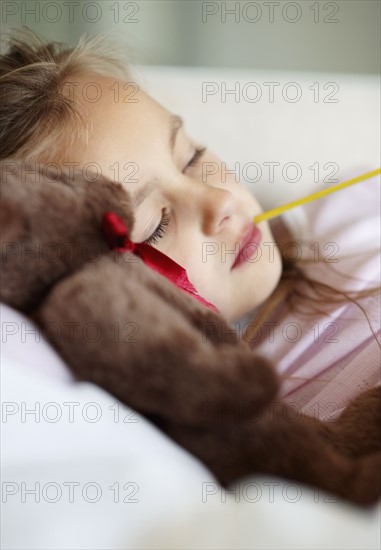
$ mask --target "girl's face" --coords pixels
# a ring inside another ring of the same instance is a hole
[[[105,176],[122,183],[131,194],[134,202],[135,225],[130,235],[131,240],[138,243],[145,241],[171,258],[186,269],[188,277],[202,297],[215,305],[228,321],[232,322],[266,300],[278,283],[281,273],[281,259],[267,222],[259,222],[260,237],[255,233],[241,255],[241,261],[234,265],[239,252],[247,238],[248,231],[254,228],[252,218],[263,210],[250,191],[238,181],[233,173],[226,173],[225,165],[208,148],[188,136],[180,119],[165,109],[140,89],[132,94],[126,83],[109,78],[90,75],[76,81],[76,90],[83,114],[91,124],[88,145],[85,149],[73,148],[69,153],[68,162],[95,163]],[[90,90],[94,90],[94,80],[101,91],[96,102],[83,99]]]

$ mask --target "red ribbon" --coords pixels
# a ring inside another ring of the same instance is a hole
[[[199,295],[187,276],[186,270],[170,258],[158,250],[147,244],[143,243],[134,243],[129,239],[127,227],[121,218],[113,212],[107,212],[103,215],[102,224],[102,230],[111,248],[121,252],[129,251],[135,254],[141,258],[147,266],[161,274],[182,290],[186,292],[211,309],[218,313],[218,309],[212,304]]]

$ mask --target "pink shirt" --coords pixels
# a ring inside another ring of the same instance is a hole
[[[258,352],[271,360],[283,378],[281,394],[287,401],[293,403],[298,411],[323,419],[335,418],[352,398],[362,391],[379,384],[381,380],[381,361],[380,348],[368,324],[366,317],[356,305],[351,303],[337,304],[331,302],[326,307],[327,313],[304,317],[297,313],[289,313],[283,305],[268,319],[261,336],[257,333],[251,344]],[[380,177],[378,176],[284,213],[281,218],[295,239],[302,238],[308,241],[303,247],[289,249],[289,255],[301,254],[315,260],[302,268],[312,277],[342,290],[360,290],[380,285],[380,241]],[[366,311],[379,343],[380,340],[380,293],[360,301]],[[243,334],[248,323],[256,323],[252,313],[233,324]]]

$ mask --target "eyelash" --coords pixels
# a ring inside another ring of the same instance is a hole
[[[169,224],[171,220],[171,215],[167,213],[163,213],[159,225],[152,235],[148,239],[144,241],[144,244],[150,244],[148,245],[154,244],[161,238],[162,238],[165,233],[165,229]]]
[[[144,241],[144,244],[150,244],[148,245],[156,244],[159,239],[163,237],[166,231],[165,227],[166,228],[169,224],[171,220],[171,215],[168,213],[163,213],[159,224],[157,228],[154,232],[149,238]],[[184,170],[185,171],[188,167],[196,166],[204,154],[207,148],[203,146],[203,148],[196,149],[194,155],[188,163]]]

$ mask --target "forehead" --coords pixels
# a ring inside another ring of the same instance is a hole
[[[90,74],[85,76],[75,77],[67,81],[72,90],[74,101],[88,129],[88,138],[85,150],[81,147],[81,151],[76,150],[75,145],[70,152],[73,157],[81,156],[81,161],[94,160],[101,151],[104,159],[111,162],[114,155],[118,156],[118,150],[122,147],[131,151],[141,149],[143,145],[147,143],[147,137],[151,138],[165,136],[171,119],[172,114],[158,103],[135,83],[119,80],[115,78]]]
[[[124,175],[130,184],[132,177],[125,166],[134,162],[139,168],[139,181],[147,179],[152,171],[152,167],[157,165],[158,159],[162,159],[173,150],[176,134],[181,125],[181,119],[168,111],[135,84],[108,77],[101,77],[96,74],[75,79],[75,99],[88,130],[85,145],[75,143],[68,151],[68,160],[82,164],[96,163],[104,175],[124,181]]]
[[[95,121],[99,122],[108,120],[114,123],[123,120],[124,124],[134,125],[139,118],[139,126],[146,124],[159,123],[166,123],[170,119],[171,113],[158,103],[135,82],[130,82],[108,77],[90,74],[73,79],[68,83],[72,89],[76,102],[80,107],[81,113]],[[106,123],[101,125],[105,127]]]

